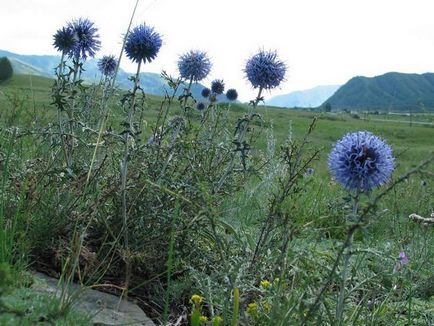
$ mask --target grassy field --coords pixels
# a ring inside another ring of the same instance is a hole
[[[168,139],[157,150],[149,146],[130,145],[137,151],[129,157],[130,179],[128,184],[129,244],[122,241],[125,229],[120,220],[119,163],[123,147],[107,136],[98,154],[91,181],[86,181],[99,125],[97,115],[99,90],[87,89],[90,96],[76,102],[91,110],[87,121],[90,132],[83,126],[76,132],[84,146],[77,145],[75,175],[68,178],[54,127],[60,114],[51,103],[50,93],[54,80],[33,76],[18,75],[0,85],[0,97],[2,193],[0,250],[2,261],[13,266],[12,295],[8,294],[5,305],[0,305],[0,313],[18,323],[36,320],[40,307],[29,313],[19,303],[19,313],[10,308],[16,297],[29,290],[18,279],[26,270],[34,269],[57,275],[72,275],[71,279],[89,284],[112,283],[121,289],[125,284],[125,261],[131,260],[130,294],[157,323],[166,324],[185,315],[184,324],[191,322],[190,316],[196,309],[209,320],[201,324],[213,325],[211,319],[222,315],[225,325],[302,325],[307,314],[314,315],[307,324],[336,325],[335,311],[342,270],[340,263],[335,271],[332,267],[351,225],[351,197],[329,177],[327,158],[333,144],[349,131],[368,130],[386,140],[392,147],[398,165],[390,183],[364,196],[359,209],[369,208],[365,223],[356,231],[346,286],[344,325],[434,325],[434,228],[413,222],[408,217],[412,212],[427,217],[434,212],[434,171],[432,162],[406,178],[398,178],[434,154],[434,126],[402,123],[409,117],[371,115],[356,119],[351,114],[321,113],[258,106],[257,111],[263,118],[254,120],[251,131],[257,141],[251,141],[252,173],[239,173],[217,190],[215,186],[231,163],[229,153],[237,120],[247,114],[250,106],[242,104],[220,104],[217,109],[222,119],[218,128],[208,130],[196,129],[202,119],[198,111],[186,115],[176,99],[168,109],[168,119],[182,116],[193,126],[187,135]],[[145,100],[143,114],[138,122],[143,141],[150,138],[157,122],[163,98],[150,95]],[[110,109],[105,130],[120,135],[126,112],[118,103],[126,91],[117,91],[108,104]],[[62,324],[75,319],[56,313],[51,322]],[[432,122],[432,115],[414,115],[413,121]],[[196,305],[189,299],[194,294],[201,294],[203,303]],[[304,146],[303,140],[314,118],[316,123]],[[399,258],[401,251],[409,258],[409,264],[401,264]],[[315,311],[310,311],[317,297],[319,304]],[[241,292],[240,300],[236,299],[235,288]],[[314,173],[306,173],[306,168],[314,168]],[[317,295],[322,286],[325,294]],[[240,319],[233,323],[235,314]]]
[[[258,111],[263,117],[265,130],[271,129],[277,143],[282,143],[290,136],[296,139],[301,139],[305,134],[313,118],[317,117],[318,121],[315,130],[310,139],[313,146],[323,148],[321,161],[318,167],[324,177],[326,172],[325,158],[334,143],[346,133],[357,130],[367,130],[382,137],[393,147],[395,154],[399,156],[400,171],[413,167],[419,162],[428,156],[434,148],[434,126],[426,125],[412,125],[395,122],[374,121],[378,118],[403,121],[408,121],[408,117],[400,115],[396,116],[373,115],[365,116],[366,120],[352,118],[350,114],[318,113],[297,110],[273,108],[264,106],[259,106]],[[0,105],[4,108],[0,112],[4,115],[13,105],[13,101],[23,102],[21,110],[27,115],[32,115],[36,107],[38,117],[54,117],[56,113],[55,109],[50,104],[50,89],[54,81],[44,77],[21,75],[17,75],[12,79],[0,85]],[[143,116],[146,123],[144,129],[145,138],[151,134],[151,128],[155,123],[162,98],[157,96],[147,95],[147,109]],[[232,104],[229,116],[231,122],[234,126],[237,119],[247,112],[249,106],[240,104]],[[109,123],[115,129],[122,119],[122,115],[117,108],[112,108]],[[428,122],[433,121],[434,115],[430,114],[414,115],[413,122]],[[178,115],[182,113],[176,102],[170,109],[170,115]],[[266,144],[265,133],[258,143],[258,148],[264,148]],[[226,109],[227,105],[223,104],[221,108]]]

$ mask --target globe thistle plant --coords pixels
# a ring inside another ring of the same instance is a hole
[[[162,45],[162,39],[159,33],[158,33],[151,27],[143,24],[133,28],[129,34],[128,34],[125,46],[125,50],[127,57],[133,61],[138,63],[142,62],[144,63],[153,61],[156,57]]]
[[[391,174],[394,169],[394,159],[390,146],[378,137],[367,131],[357,131],[359,132],[349,133],[337,142],[328,157],[328,167],[335,180],[348,189],[370,190],[383,184],[389,179]]]
[[[217,80],[212,81],[211,86],[211,91],[215,94],[219,95],[223,93],[224,91],[225,85],[223,81],[224,80],[215,79]]]
[[[210,71],[212,66],[210,60],[205,52],[196,50],[192,50],[182,55],[181,55],[178,61],[178,67],[181,78],[187,80],[191,80],[197,82],[206,78]]]
[[[70,53],[73,49],[77,41],[77,39],[73,30],[70,26],[67,26],[60,29],[59,28],[53,36],[54,42],[53,40],[53,45],[55,49],[62,53],[62,55]]]
[[[275,51],[268,51],[262,50],[253,56],[248,60],[244,70],[246,77],[250,82],[254,88],[265,89],[272,89],[277,87],[284,80],[287,67],[284,62],[280,61]]]
[[[346,240],[340,252],[344,257],[341,275],[341,285],[338,298],[336,310],[336,316],[337,324],[341,325],[344,318],[344,310],[347,275],[351,253],[351,248],[355,231],[361,227],[363,220],[365,216],[358,213],[359,202],[362,191],[366,192],[383,184],[388,181],[394,169],[395,161],[390,146],[384,141],[370,132],[366,131],[359,131],[347,134],[335,144],[328,158],[328,166],[331,173],[335,180],[348,190],[354,190],[354,196],[352,196],[352,212],[349,216],[353,223],[349,227]]]
[[[120,170],[120,179],[121,183],[120,188],[121,195],[122,215],[125,250],[129,251],[128,244],[128,224],[127,201],[127,188],[128,166],[128,159],[130,155],[130,150],[129,146],[130,140],[130,136],[137,135],[133,119],[136,108],[136,94],[139,89],[140,82],[139,77],[142,63],[151,62],[155,59],[162,45],[162,37],[151,27],[144,24],[134,27],[127,36],[125,43],[125,50],[127,57],[137,64],[137,71],[133,78],[134,84],[133,90],[128,93],[128,115],[125,122],[125,129],[123,133],[124,150]],[[131,261],[128,257],[126,261],[126,268],[125,287],[128,288],[131,275]],[[141,130],[141,124],[139,124],[137,129]]]
[[[68,28],[71,29],[74,34],[76,41],[72,49],[68,54],[70,57],[76,59],[76,60],[81,59],[85,60],[89,57],[94,57],[96,53],[101,47],[101,43],[99,39],[98,29],[95,27],[93,22],[88,19],[84,18],[79,18],[78,20],[74,20],[68,24]]]
[[[205,88],[202,89],[201,93],[202,97],[207,98],[210,96],[211,92],[211,90],[210,89],[205,87]]]
[[[238,98],[238,94],[236,90],[234,89],[229,89],[226,93],[226,98],[230,101],[234,101]]]
[[[117,66],[117,62],[116,58],[112,55],[107,55],[109,56],[103,56],[98,62],[98,68],[103,75],[107,77],[110,77],[114,75]]]

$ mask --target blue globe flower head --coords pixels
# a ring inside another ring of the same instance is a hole
[[[210,89],[205,87],[205,88],[202,89],[201,93],[202,97],[207,98],[208,98],[211,92],[211,90]]]
[[[284,79],[287,68],[284,62],[283,62],[278,59],[277,52],[273,51],[269,51],[261,50],[247,61],[246,66],[244,70],[246,77],[250,82],[254,88],[260,88],[269,90],[277,87]]]
[[[217,80],[212,81],[211,86],[211,91],[215,94],[219,95],[223,93],[224,91],[225,86],[223,80],[215,79]]]
[[[132,29],[128,35],[127,40],[125,46],[125,50],[127,57],[133,61],[138,63],[142,61],[145,63],[153,61],[156,57],[162,45],[162,39],[159,33],[156,32],[153,27],[142,24]]]
[[[182,55],[181,55],[178,61],[178,67],[180,74],[181,78],[187,80],[192,80],[196,82],[204,79],[208,75],[210,71],[212,66],[206,52],[196,50],[192,50]]]
[[[331,173],[335,180],[348,189],[370,190],[383,184],[388,181],[395,166],[395,161],[390,146],[384,141],[370,132],[366,131],[360,131],[352,133],[348,133],[340,140],[335,145],[328,157],[328,166]]]
[[[107,56],[103,56],[98,62],[98,68],[103,75],[109,77],[114,75],[117,65],[117,61],[114,55],[109,55]]]
[[[205,109],[205,104],[203,102],[199,102],[196,107],[197,109],[197,110],[201,111]]]
[[[66,54],[70,53],[73,49],[77,41],[77,39],[75,36],[74,32],[70,26],[65,26],[67,27],[61,27],[63,28],[57,30],[53,37],[54,40],[53,45],[55,49],[64,54]]]
[[[230,101],[234,101],[238,98],[238,94],[236,90],[234,89],[229,89],[226,93],[226,98]]]
[[[84,60],[88,57],[94,57],[96,53],[101,47],[101,43],[99,39],[98,29],[95,27],[93,22],[88,19],[84,18],[79,18],[78,20],[74,20],[67,26],[72,29],[76,42],[73,48],[69,54],[71,58],[79,59],[80,58]]]

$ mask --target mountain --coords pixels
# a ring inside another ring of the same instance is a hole
[[[0,50],[0,57],[8,57],[12,64],[15,74],[28,74],[54,78],[54,70],[59,64],[60,60],[60,56],[46,55],[22,55],[3,50]],[[166,89],[171,95],[171,91],[166,82],[158,73],[142,72],[140,75],[141,88],[148,94],[164,96]],[[85,62],[84,67],[85,70],[82,76],[85,81],[90,82],[98,82],[101,76],[97,65],[98,59],[90,59]],[[131,88],[132,82],[128,79],[134,74],[128,73],[121,69],[119,69],[116,81],[119,87],[125,89]],[[204,86],[198,83],[193,83],[191,90],[192,94],[196,99],[200,99],[200,94]],[[177,93],[178,97],[184,91],[181,86]],[[224,100],[224,97],[219,97],[219,100]]]
[[[269,100],[265,101],[267,105],[281,107],[315,107],[319,106],[334,93],[341,86],[337,85],[328,85],[326,86],[318,86],[314,88],[306,90],[299,91],[295,91],[290,93],[273,97]]]
[[[361,110],[392,111],[413,111],[434,110],[434,73],[414,74],[410,74],[394,72],[390,72],[383,75],[369,78],[369,77],[358,76],[351,79],[331,96],[323,105],[330,104],[333,111],[348,110],[356,111]]]

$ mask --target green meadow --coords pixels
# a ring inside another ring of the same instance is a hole
[[[416,123],[433,121],[433,114],[413,115],[411,124],[408,116],[314,112],[258,106],[249,130],[248,169],[241,170],[241,161],[236,161],[237,173],[225,176],[234,146],[232,140],[237,121],[249,112],[250,106],[242,103],[217,104],[208,129],[200,129],[202,113],[192,110],[186,113],[176,97],[170,104],[162,97],[146,95],[137,119],[141,142],[131,145],[135,152],[129,156],[128,207],[127,227],[121,223],[118,171],[122,145],[117,144],[116,135],[122,134],[126,110],[119,104],[127,91],[117,89],[108,101],[107,119],[100,129],[105,111],[99,108],[102,89],[96,85],[84,85],[83,96],[77,99],[77,107],[83,108],[81,122],[89,122],[78,127],[73,174],[68,176],[55,124],[62,115],[51,102],[54,80],[38,76],[17,75],[0,84],[0,166],[2,174],[0,232],[0,275],[10,275],[0,280],[0,323],[6,325],[33,325],[42,319],[48,324],[70,325],[91,323],[61,300],[53,297],[33,297],[31,271],[39,271],[88,286],[105,283],[115,285],[104,290],[133,298],[156,324],[175,325],[176,320],[193,325],[217,325],[216,316],[223,318],[222,325],[335,325],[342,268],[341,262],[334,266],[351,224],[351,199],[346,191],[330,177],[326,160],[333,145],[348,132],[367,130],[387,141],[397,159],[391,182],[365,195],[359,204],[365,218],[354,236],[345,285],[343,325],[434,325],[434,224],[419,223],[409,218],[413,212],[427,219],[434,211],[434,125]],[[186,131],[167,138],[157,149],[145,144],[162,123],[175,117],[185,118]],[[99,130],[105,131],[103,141],[94,155]],[[404,251],[409,264],[401,264],[399,256]],[[201,295],[201,303],[190,300],[193,294]],[[126,245],[123,239],[126,227],[129,237]],[[214,187],[217,182],[227,179],[222,187]],[[197,314],[204,317],[196,323]],[[49,315],[43,310],[50,306]]]

